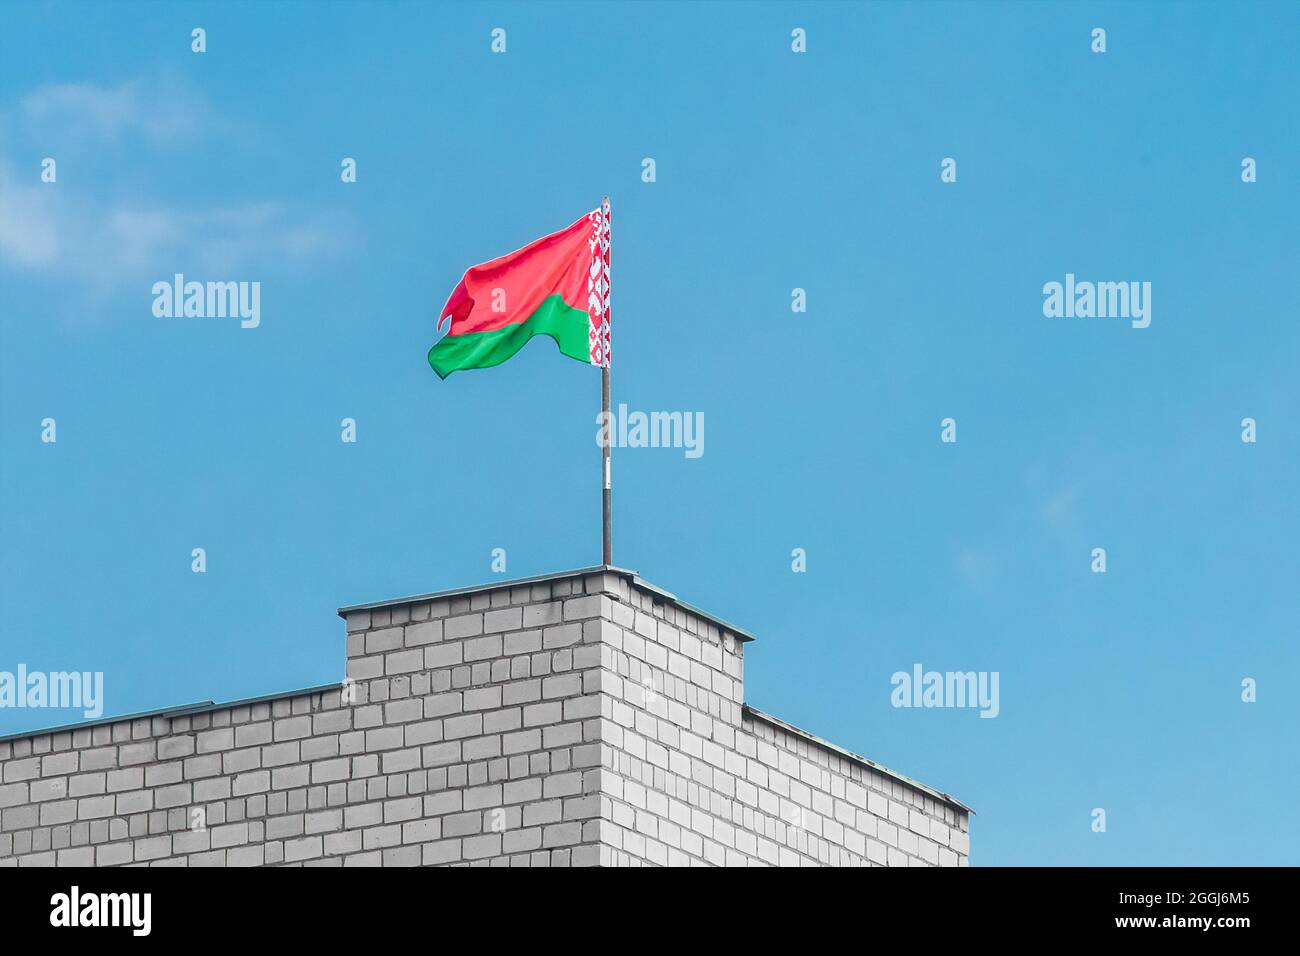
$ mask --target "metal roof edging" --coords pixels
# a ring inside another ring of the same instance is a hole
[[[956,807],[973,816],[977,811],[955,797],[890,769],[861,755],[857,754],[796,726],[747,704],[742,704],[742,714],[777,727],[838,755]]]
[[[340,688],[342,681],[295,690],[224,702],[204,701],[118,716],[94,719],[51,727],[19,732],[0,736],[0,742],[57,734],[108,725],[158,717],[173,718],[283,699],[310,695]]]

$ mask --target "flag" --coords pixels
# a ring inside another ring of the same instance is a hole
[[[495,367],[513,356],[535,335],[551,336],[562,354],[598,367],[609,363],[609,258],[610,232],[608,201],[564,229],[539,239],[508,255],[468,268],[443,308],[437,326],[447,322],[447,333],[432,347],[427,357],[432,368],[443,379],[456,370]]]

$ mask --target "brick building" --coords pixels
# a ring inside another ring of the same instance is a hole
[[[745,705],[742,655],[752,636],[619,568],[600,567],[340,609],[346,624],[346,682],[253,700],[193,706],[0,739],[0,865],[617,865],[966,865],[970,809],[956,800]]]

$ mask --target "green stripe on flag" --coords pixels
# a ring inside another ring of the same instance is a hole
[[[428,359],[433,370],[443,379],[456,370],[493,367],[506,361],[518,352],[534,335],[546,335],[555,340],[562,354],[586,363],[590,363],[589,318],[587,311],[570,307],[557,293],[545,298],[533,314],[523,321],[490,331],[444,336],[429,352]]]

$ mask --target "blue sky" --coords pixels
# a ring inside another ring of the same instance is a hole
[[[343,633],[336,606],[487,581],[492,548],[506,548],[510,578],[599,562],[598,375],[537,340],[503,368],[437,379],[425,362],[438,309],[464,269],[568,224],[610,193],[614,214],[614,398],[635,409],[703,412],[707,450],[620,449],[615,452],[615,562],[758,635],[746,654],[748,702],[971,803],[973,864],[1296,864],[1299,854],[1297,727],[1300,437],[1297,310],[1300,5],[1268,4],[571,5],[564,4],[6,4],[0,58],[0,669],[104,670],[109,714],[269,693],[342,679]],[[1000,715],[890,707],[890,676],[915,664],[1000,673]],[[261,324],[153,317],[151,285],[174,275],[261,282]],[[1042,286],[1065,277],[1152,283],[1152,323],[1044,317]],[[3,710],[0,734],[71,721],[75,711]],[[491,28],[507,29],[507,54],[489,52]],[[191,548],[206,548],[208,573],[190,573]],[[357,159],[358,182],[340,183],[341,158]],[[358,443],[340,442],[341,418],[357,419]],[[1107,574],[1090,573],[1092,548],[1107,549]],[[57,419],[58,443],[40,443],[43,418]],[[790,52],[792,28],[807,30],[807,54]],[[1090,52],[1092,28],[1107,29],[1107,53]],[[957,159],[957,183],[940,182],[942,158]],[[1258,702],[1240,701],[1242,678],[1258,680]],[[207,29],[207,53],[190,52],[193,27]],[[1241,182],[1242,157],[1258,161],[1258,182]],[[1245,416],[1259,422],[1255,445],[1239,440]],[[958,442],[939,442],[944,417],[957,420]],[[39,181],[45,156],[57,159],[57,183]],[[1107,810],[1107,833],[1090,831],[1092,808]],[[791,313],[794,287],[807,289],[808,312]],[[791,573],[794,547],[807,549],[808,572]]]

